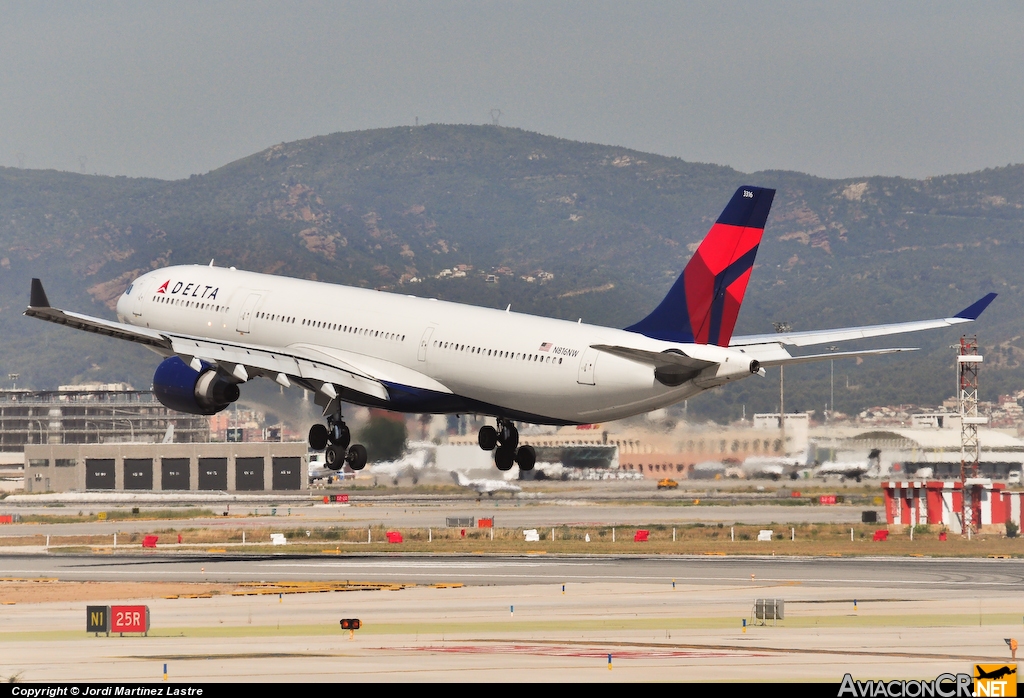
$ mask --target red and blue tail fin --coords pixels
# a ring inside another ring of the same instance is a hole
[[[745,186],[738,189],[667,295],[650,315],[626,329],[649,337],[673,342],[728,345],[732,335],[767,218],[775,193],[773,189]]]

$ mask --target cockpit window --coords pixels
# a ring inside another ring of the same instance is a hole
[[[134,281],[133,283],[129,285],[125,292],[125,296],[130,295],[131,292],[134,285]]]

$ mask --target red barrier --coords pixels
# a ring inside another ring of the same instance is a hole
[[[152,535],[146,535],[143,540],[142,547],[147,548],[156,548],[157,546],[158,536]]]
[[[649,536],[649,530],[636,530],[634,537],[634,542],[648,542]]]
[[[403,543],[403,538],[401,533],[397,531],[389,531],[385,533],[389,543]]]
[[[889,532],[888,530],[880,529],[881,530],[876,530],[873,537],[873,541],[886,541]]]

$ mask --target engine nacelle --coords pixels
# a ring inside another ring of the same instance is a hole
[[[223,410],[240,397],[238,385],[213,368],[205,365],[202,371],[196,371],[176,356],[166,359],[158,366],[153,379],[153,391],[159,402],[170,409],[190,414],[211,415]]]

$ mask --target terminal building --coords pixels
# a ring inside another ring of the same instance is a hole
[[[14,461],[4,473],[1,490],[32,493],[118,491],[153,492],[266,492],[308,490],[308,460],[306,442],[281,442],[279,433],[276,441],[239,442],[246,434],[226,430],[227,441],[211,442],[211,422],[207,416],[182,414],[164,407],[152,394],[121,383],[62,386],[54,391],[0,390],[0,460],[18,458],[24,487],[14,487]]]
[[[307,445],[302,442],[255,442],[251,443],[192,443],[45,444],[25,446],[25,493],[120,491],[149,492],[191,492],[214,491],[238,492],[295,491],[308,489]]]
[[[0,390],[0,452],[21,452],[29,444],[89,444],[132,441],[150,442],[163,440],[170,425],[175,443],[207,442],[210,438],[209,422],[206,417],[175,412],[160,404],[150,391],[135,390],[121,383],[62,386],[55,391]]]

